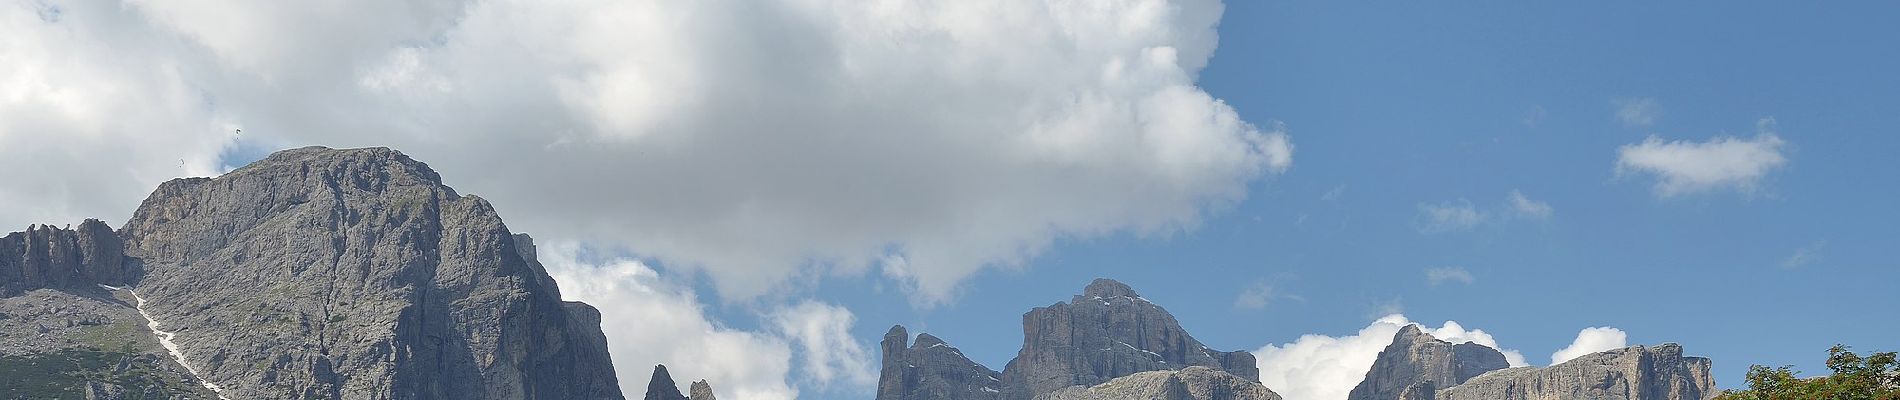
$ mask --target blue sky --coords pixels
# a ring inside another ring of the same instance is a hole
[[[1690,354],[1714,358],[1718,386],[1736,388],[1749,364],[1786,365],[1821,373],[1825,349],[1838,342],[1864,350],[1895,350],[1900,269],[1891,252],[1900,245],[1900,214],[1891,210],[1900,161],[1891,156],[1900,146],[1900,56],[1900,33],[1885,17],[1900,14],[1892,3],[1834,4],[1833,10],[1799,4],[1626,2],[1457,5],[1439,3],[1243,2],[1229,4],[1220,26],[1220,47],[1199,83],[1255,123],[1283,120],[1296,140],[1298,161],[1289,173],[1250,184],[1247,200],[1185,233],[1163,237],[1116,236],[1099,240],[1063,241],[1019,271],[980,273],[955,304],[921,311],[855,281],[828,282],[820,292],[856,310],[861,321],[856,334],[871,341],[893,322],[943,337],[979,361],[999,370],[1021,344],[1020,312],[1064,300],[1097,275],[1123,280],[1173,312],[1200,339],[1220,349],[1246,349],[1292,341],[1302,334],[1350,335],[1395,303],[1413,320],[1435,324],[1448,319],[1485,330],[1541,366],[1583,327],[1612,326],[1628,332],[1630,344],[1683,343]],[[1662,198],[1653,191],[1654,176],[1616,172],[1617,149],[1651,137],[1703,142],[1717,136],[1753,137],[1761,118],[1774,118],[1788,159],[1751,191],[1729,188]],[[1476,208],[1499,213],[1513,189],[1552,208],[1547,220],[1488,221],[1463,232],[1421,233],[1419,206],[1467,200]],[[1654,124],[1632,127],[1618,120],[1619,101],[1653,100]],[[1261,282],[1290,297],[1274,297],[1263,310],[1235,307],[1236,295]],[[1474,280],[1428,284],[1427,268],[1462,267]],[[1798,251],[1810,254],[1804,265],[1783,266]]]
[[[1630,344],[1682,343],[1690,354],[1712,357],[1719,386],[1735,388],[1749,364],[1787,365],[1818,374],[1826,348],[1839,342],[1866,351],[1897,351],[1900,213],[1892,212],[1900,129],[1900,5],[1884,2],[1812,4],[1631,2],[1450,4],[1182,0],[1081,2],[677,0],[630,2],[422,1],[223,4],[44,0],[1,4],[0,53],[0,170],[35,171],[0,180],[0,205],[0,226],[124,219],[155,184],[177,176],[211,176],[284,148],[390,146],[431,164],[460,192],[489,198],[516,231],[533,233],[566,296],[598,305],[625,391],[639,393],[652,363],[751,398],[867,398],[875,384],[876,342],[893,323],[938,335],[992,368],[1001,368],[1020,346],[1022,312],[1069,298],[1095,277],[1117,278],[1173,312],[1194,335],[1217,349],[1271,350],[1302,346],[1301,335],[1364,336],[1391,312],[1448,332],[1477,328],[1537,366],[1590,327],[1616,327]]]

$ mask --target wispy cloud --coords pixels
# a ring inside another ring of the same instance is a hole
[[[1626,98],[1613,100],[1612,104],[1617,108],[1615,116],[1618,121],[1629,127],[1649,127],[1660,117],[1660,109],[1658,103],[1652,98],[1641,97],[1643,98]]]
[[[1439,267],[1435,268],[1429,268],[1425,271],[1428,283],[1433,286],[1451,282],[1467,284],[1472,284],[1475,280],[1474,276],[1465,269],[1461,267]]]
[[[1820,252],[1826,247],[1827,242],[1824,240],[1817,241],[1796,249],[1794,253],[1781,262],[1780,266],[1785,269],[1794,269],[1806,266],[1817,261],[1821,258]]]
[[[1470,230],[1484,224],[1519,219],[1529,219],[1542,220],[1550,218],[1554,213],[1554,208],[1546,202],[1531,199],[1518,190],[1514,189],[1507,194],[1503,204],[1495,209],[1488,210],[1477,206],[1467,199],[1461,199],[1439,203],[1418,203],[1418,215],[1415,222],[1415,228],[1422,233],[1431,234]]]
[[[1682,140],[1667,141],[1653,135],[1639,143],[1619,147],[1616,168],[1618,175],[1633,173],[1649,174],[1655,177],[1654,192],[1662,198],[1726,188],[1731,188],[1751,193],[1769,172],[1787,164],[1789,159],[1781,152],[1786,142],[1776,135],[1774,118],[1765,118],[1758,121],[1756,137],[1746,139],[1728,136],[1720,136],[1701,142]]]
[[[1548,114],[1548,112],[1542,105],[1535,105],[1521,118],[1521,123],[1527,127],[1532,128],[1536,128]]]
[[[1259,310],[1265,308],[1278,300],[1306,301],[1304,297],[1284,292],[1265,282],[1257,282],[1245,288],[1236,298],[1233,305],[1237,308]]]
[[[1553,214],[1554,210],[1548,203],[1531,199],[1522,194],[1519,190],[1513,189],[1507,197],[1507,201],[1512,209],[1516,214],[1521,216],[1542,219],[1548,218]]]
[[[1486,221],[1488,216],[1476,208],[1470,201],[1463,199],[1455,201],[1436,204],[1419,204],[1418,208],[1422,219],[1417,229],[1424,233],[1438,233],[1468,230]]]
[[[1323,194],[1320,198],[1321,200],[1329,202],[1337,201],[1343,194],[1343,192],[1346,188],[1346,184],[1338,184]]]

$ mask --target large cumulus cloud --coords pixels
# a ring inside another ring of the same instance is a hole
[[[839,0],[577,1],[350,1],[235,4],[176,0],[73,2],[35,0],[0,3],[0,137],[0,169],[17,170],[43,163],[79,166],[38,178],[0,180],[6,204],[37,204],[0,210],[0,223],[55,222],[89,216],[123,219],[145,190],[164,177],[215,174],[234,150],[311,144],[396,147],[433,164],[463,190],[494,199],[519,230],[624,249],[672,268],[705,272],[727,298],[748,298],[780,288],[790,277],[871,271],[899,279],[925,304],[953,298],[958,282],[985,268],[1018,265],[1058,239],[1118,233],[1161,234],[1193,227],[1205,214],[1245,197],[1248,182],[1290,167],[1293,147],[1277,124],[1254,125],[1195,85],[1196,75],[1213,53],[1222,5],[1216,0],[1025,1],[1003,0],[883,1]]]

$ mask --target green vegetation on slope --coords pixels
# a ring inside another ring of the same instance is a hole
[[[1747,377],[1749,388],[1745,390],[1732,390],[1718,396],[1716,400],[1900,400],[1900,364],[1896,364],[1896,352],[1877,353],[1864,357],[1849,351],[1847,346],[1837,345],[1829,350],[1827,367],[1834,372],[1830,375],[1808,378],[1794,377],[1798,372],[1787,366],[1773,368],[1757,365],[1751,367]]]

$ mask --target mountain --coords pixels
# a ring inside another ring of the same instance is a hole
[[[1423,333],[1417,325],[1407,325],[1395,334],[1391,344],[1381,351],[1364,380],[1351,391],[1348,400],[1382,400],[1399,399],[1409,390],[1417,396],[1433,392],[1435,388],[1457,385],[1486,372],[1510,367],[1504,356],[1499,350],[1474,343],[1452,344]]]
[[[1491,372],[1472,379],[1461,385],[1439,391],[1436,398],[1442,400],[1522,400],[1554,398],[1588,400],[1702,400],[1712,398],[1719,393],[1710,374],[1711,362],[1708,358],[1684,356],[1681,345],[1669,343],[1651,347],[1635,346],[1589,354],[1546,368],[1515,368]]]
[[[1258,382],[1259,372],[1253,356],[1245,351],[1223,352],[1210,350],[1187,333],[1172,316],[1163,309],[1141,297],[1127,285],[1110,279],[1096,279],[1069,302],[1033,309],[1024,316],[1024,346],[1004,370],[1005,398],[1022,400],[1076,385],[1091,386],[1138,372],[1179,369],[1191,366],[1206,366]]]
[[[36,226],[0,241],[0,310],[12,316],[22,299],[44,298],[55,310],[33,314],[36,325],[52,320],[84,321],[69,335],[16,347],[10,333],[0,356],[57,354],[119,343],[112,356],[164,355],[151,369],[172,381],[201,382],[204,389],[185,387],[184,392],[214,391],[217,397],[252,399],[307,398],[621,399],[599,323],[599,312],[584,303],[562,301],[557,286],[536,259],[532,238],[511,232],[485,199],[457,194],[427,165],[388,148],[336,149],[309,147],[279,152],[219,177],[177,179],[161,184],[117,233],[95,220],[70,231]],[[48,389],[65,394],[115,382],[104,377],[82,385]]]
[[[1134,399],[1177,400],[1236,399],[1263,400],[1281,400],[1280,396],[1268,389],[1256,380],[1248,380],[1226,372],[1203,366],[1196,366],[1177,370],[1148,371],[1116,378],[1102,384],[1091,387],[1074,386],[1036,397],[1036,400],[1111,400]]]
[[[702,379],[694,382],[690,387],[688,400],[717,400],[708,382]]]
[[[892,327],[884,337],[882,343],[882,369],[876,398],[880,400],[913,399],[947,399],[992,400],[1000,398],[1002,387],[999,373],[970,360],[958,349],[927,333],[917,335],[915,344],[907,344],[910,335],[902,325]]]
[[[643,400],[687,400],[686,396],[680,392],[675,381],[671,378],[670,374],[664,365],[656,365],[648,385]]]
[[[1024,314],[1024,346],[1000,374],[964,357],[960,351],[929,334],[919,334],[915,344],[908,344],[908,332],[901,326],[894,327],[882,341],[883,363],[877,400],[946,399],[978,399],[1033,400],[1067,389],[1068,396],[1091,396],[1096,386],[1148,371],[1173,371],[1202,366],[1188,377],[1208,388],[1225,387],[1213,382],[1253,382],[1256,387],[1259,373],[1252,354],[1242,351],[1224,352],[1211,350],[1190,336],[1168,312],[1142,297],[1126,284],[1107,279],[1096,279],[1070,301],[1036,308]],[[1187,393],[1192,399],[1278,399],[1270,390],[1260,386],[1257,391],[1214,389]],[[1175,374],[1151,374],[1102,389],[1109,394],[1169,382],[1186,382]]]
[[[1395,335],[1393,342],[1381,351],[1365,379],[1351,393],[1349,400],[1523,400],[1546,399],[1586,400],[1706,400],[1718,394],[1710,374],[1710,359],[1698,357],[1685,357],[1679,344],[1667,344],[1651,347],[1635,346],[1590,354],[1553,366],[1542,368],[1524,367],[1510,368],[1497,350],[1473,343],[1452,344],[1432,337],[1413,325],[1408,325]]]
[[[667,369],[664,365],[656,365],[643,400],[716,400],[709,384],[704,380],[697,381],[692,384],[690,390],[690,396],[681,393]]]

